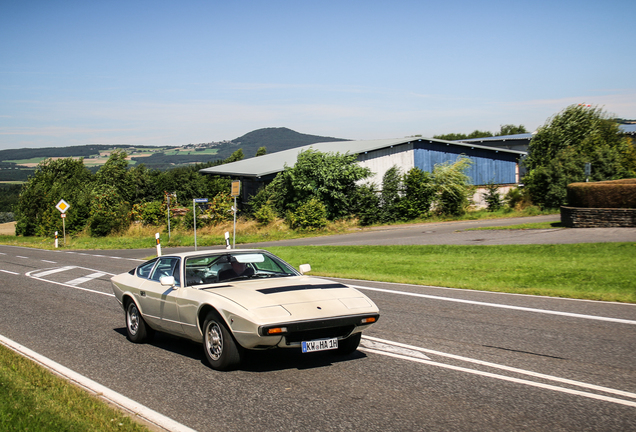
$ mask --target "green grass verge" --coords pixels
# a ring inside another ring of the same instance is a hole
[[[314,246],[270,247],[266,248],[295,266],[305,263],[311,263],[313,275],[425,285],[502,292],[572,298],[636,303],[636,269],[634,258],[636,254],[636,243],[595,243],[590,244],[470,246],[433,245],[427,246]]]
[[[528,223],[506,226],[486,227],[470,228],[464,230],[466,231],[491,230],[516,230],[539,229],[551,229],[566,228],[561,222],[539,222],[537,223]]]
[[[59,377],[33,362],[0,345],[0,430],[52,432],[65,431],[148,431],[148,429],[102,401]]]

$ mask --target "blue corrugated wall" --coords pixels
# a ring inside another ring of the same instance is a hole
[[[414,166],[424,171],[432,172],[435,165],[451,161],[456,161],[462,154],[468,157],[474,162],[465,173],[471,178],[474,185],[485,185],[491,182],[498,184],[510,184],[516,182],[516,154],[505,153],[483,149],[467,147],[462,147],[440,143],[425,143],[419,142],[414,144]]]

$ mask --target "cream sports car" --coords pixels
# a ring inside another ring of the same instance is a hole
[[[213,369],[226,370],[239,366],[244,349],[261,350],[278,347],[299,349],[305,352],[332,350],[341,354],[351,353],[357,349],[363,331],[379,319],[379,309],[369,298],[355,289],[340,283],[303,275],[310,270],[309,265],[300,265],[300,273],[281,259],[264,250],[222,250],[202,252],[191,252],[162,256],[146,262],[128,272],[111,278],[114,293],[125,312],[127,335],[132,342],[142,343],[151,338],[155,331],[161,331],[202,343],[207,361]]]

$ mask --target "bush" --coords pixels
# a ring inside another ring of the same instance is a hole
[[[137,221],[141,221],[143,225],[148,225],[157,226],[162,224],[166,215],[162,203],[158,201],[142,203],[133,205],[133,207],[130,216],[131,220]]]
[[[374,184],[368,183],[359,187],[356,191],[354,198],[356,205],[354,212],[357,216],[359,220],[359,224],[363,226],[375,224],[379,222],[381,218],[380,207],[380,199],[379,194]]]
[[[436,204],[436,209],[439,214],[455,216],[463,215],[470,203],[469,196],[473,189],[470,183],[470,177],[464,173],[472,163],[470,159],[464,156],[460,156],[455,162],[449,161],[445,163],[436,165],[433,172],[434,184],[438,194]]]
[[[101,237],[123,229],[129,225],[129,218],[128,203],[122,200],[116,189],[112,186],[108,185],[103,185],[96,188],[92,193],[91,207],[89,225],[91,236]]]
[[[294,213],[288,211],[288,221],[290,228],[294,229],[298,228],[310,231],[323,228],[327,225],[327,211],[325,205],[316,198],[312,198],[299,206]]]
[[[269,204],[263,204],[254,214],[254,218],[262,225],[267,225],[274,221],[276,217],[276,214],[273,209]]]
[[[501,209],[503,205],[503,201],[499,192],[499,187],[491,181],[486,187],[486,192],[483,196],[485,201],[487,205],[487,209],[490,213]]]
[[[15,220],[14,215],[12,212],[0,212],[0,223],[3,223],[12,222]]]
[[[398,207],[401,214],[401,219],[408,220],[425,217],[429,214],[432,203],[435,198],[435,189],[433,185],[433,179],[430,173],[425,172],[418,168],[413,168],[404,175],[403,186],[404,184],[404,196],[401,200]]]
[[[220,192],[210,201],[204,214],[208,220],[207,222],[211,224],[219,224],[217,223],[228,221],[233,219],[232,203],[232,199],[228,193],[224,192]]]

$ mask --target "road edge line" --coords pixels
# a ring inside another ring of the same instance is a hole
[[[148,423],[158,428],[172,432],[195,432],[197,431],[188,427],[106,387],[46,357],[39,354],[24,346],[0,334],[0,343],[15,352],[29,359],[60,376],[68,381],[81,387],[93,393],[98,397],[104,399],[111,404],[121,408]]]

